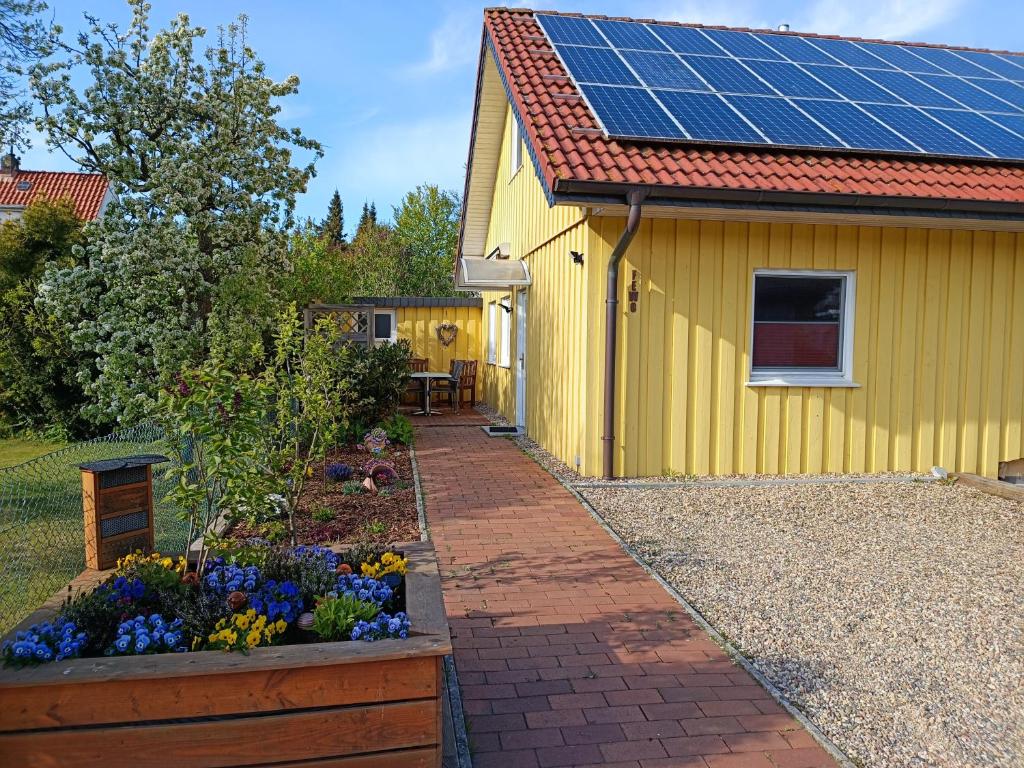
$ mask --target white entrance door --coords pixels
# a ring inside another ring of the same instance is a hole
[[[516,350],[517,354],[516,363],[516,423],[525,433],[526,417],[526,340],[527,292],[521,288],[516,294]]]

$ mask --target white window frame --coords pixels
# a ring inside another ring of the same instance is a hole
[[[507,311],[504,307],[512,308],[512,299],[511,295],[506,295],[500,299],[499,303],[501,324],[498,351],[498,366],[505,368],[511,368],[511,330],[512,326],[511,317],[511,312]]]
[[[488,322],[487,345],[487,363],[493,366],[496,362],[496,342],[497,334],[496,325],[498,321],[497,312],[497,304],[494,300],[488,303]]]
[[[852,271],[772,269],[755,269],[750,285],[750,320],[748,334],[749,379],[746,385],[750,387],[788,386],[799,387],[860,387],[853,380],[854,327],[856,295],[856,273]],[[757,368],[753,367],[756,284],[758,276],[783,277],[795,277],[842,278],[844,287],[840,314],[839,369],[816,369],[787,367]]]
[[[523,164],[523,138],[521,134],[519,123],[514,113],[511,116],[510,157],[510,181],[516,176]]]
[[[395,309],[391,308],[374,308],[374,325],[373,332],[375,345],[387,343],[397,343],[397,313]],[[391,320],[391,335],[387,337],[378,337],[376,334],[376,317],[380,315],[389,315]]]

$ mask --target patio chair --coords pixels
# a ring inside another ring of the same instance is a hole
[[[411,379],[408,383],[405,391],[403,394],[403,401],[407,403],[410,402],[419,403],[422,398],[423,384],[421,380]],[[429,362],[427,358],[410,358],[410,367],[412,372],[423,372],[427,371]]]
[[[477,371],[477,360],[463,360],[464,366],[459,387],[460,405],[466,401],[464,396],[468,391],[468,401],[474,409],[476,404],[475,390],[475,386]]]
[[[445,379],[439,379],[433,382],[431,388],[431,394],[436,393],[447,399],[452,411],[457,412],[460,408],[459,396],[460,388],[464,370],[464,365],[465,361],[459,360],[453,360],[451,365],[449,378]]]

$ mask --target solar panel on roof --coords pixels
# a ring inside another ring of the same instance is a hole
[[[758,78],[738,61],[733,59],[714,57],[684,55],[680,57],[699,75],[715,89],[724,93],[763,94],[770,95],[775,93],[772,88]]]
[[[545,32],[550,40],[556,44],[568,44],[583,45],[606,46],[607,43],[590,20],[576,17],[545,15],[542,24]]]
[[[945,49],[922,46],[904,46],[904,50],[910,50],[913,54],[934,64],[951,74],[974,77],[985,77],[991,74],[986,70],[981,68]]]
[[[939,154],[976,156],[981,154],[981,148],[934,120],[916,108],[877,104],[865,104],[863,108],[905,137],[926,151]]]
[[[1024,85],[1005,80],[964,78],[966,81],[975,87],[980,88],[993,95],[1020,109],[1024,110]]]
[[[738,109],[766,136],[772,141],[777,143],[798,146],[803,145],[811,147],[844,147],[843,143],[784,99],[768,97],[735,95],[725,97],[728,102]]]
[[[1019,69],[1024,73],[1024,55],[1002,54],[998,56]],[[1024,74],[1017,74],[1016,76],[1008,78],[1019,82],[1024,81]]]
[[[897,69],[904,72],[917,73],[944,74],[945,71],[926,60],[896,45],[873,43],[857,43],[864,49],[873,55],[891,64]]]
[[[719,96],[710,94],[691,93],[672,91],[656,91],[656,95],[692,138],[713,141],[717,140],[741,143],[762,143],[766,138],[752,127]]]
[[[807,65],[806,70],[835,91],[852,101],[897,104],[905,104],[903,100],[887,91],[866,78],[858,71],[848,67],[815,65]]]
[[[615,51],[607,48],[597,48],[567,45],[558,47],[563,60],[579,82],[624,85],[639,85],[640,83]]]
[[[974,110],[1001,112],[1013,112],[1017,111],[1012,105],[976,87],[965,79],[952,76],[922,75],[917,76],[923,81],[956,101],[965,107]]]
[[[698,30],[693,28],[664,25],[650,25],[649,29],[668,45],[674,52],[707,55],[723,55],[724,51]]]
[[[834,58],[849,66],[886,69],[895,69],[893,65],[886,61],[873,55],[863,48],[852,42],[844,40],[823,38],[810,39],[811,44],[819,48]]]
[[[785,57],[766,45],[750,33],[725,30],[706,29],[702,32],[733,56],[743,59],[764,59],[785,61]]]
[[[898,152],[911,152],[920,151],[917,147],[888,128],[852,103],[834,101],[803,99],[794,99],[794,103],[819,123],[852,147],[869,147]]]
[[[859,70],[860,73],[907,102],[918,106],[956,108],[960,105],[933,88],[908,74],[896,71],[876,70]]]
[[[600,116],[605,128],[613,135],[630,136],[641,135],[652,138],[686,138],[685,134],[648,91],[640,88],[594,85],[580,85],[583,95]]]
[[[992,114],[987,114],[988,118],[1018,135],[1024,137],[1024,116]]]
[[[928,114],[961,134],[977,138],[986,147],[1005,157],[1024,159],[1024,137],[1017,136],[1005,128],[985,118],[982,114],[957,110],[935,110],[926,110]]]
[[[745,65],[780,93],[787,96],[830,98],[838,98],[838,94],[810,75],[794,63],[770,61],[748,60]]]
[[[676,25],[538,14],[534,15],[606,134],[629,139],[890,152],[1023,161],[1020,142],[1024,141],[1024,56],[920,46],[689,27]]]
[[[655,88],[670,88],[686,90],[709,91],[710,87],[705,83],[688,67],[680,65],[680,61],[675,54],[625,50],[620,53],[633,70],[646,85]]]
[[[622,49],[630,49],[660,51],[668,50],[665,45],[641,24],[609,20],[595,20],[595,24],[614,47]]]
[[[957,51],[956,55],[967,59],[973,63],[986,69],[995,75],[1011,79],[1024,79],[1024,70],[1005,58],[991,53],[971,51]]]
[[[839,64],[838,60],[831,57],[802,38],[794,35],[759,35],[759,39],[782,54],[791,62],[802,63]]]

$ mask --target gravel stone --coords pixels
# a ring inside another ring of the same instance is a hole
[[[608,523],[852,759],[866,766],[1024,767],[1024,505],[958,486],[936,483],[891,482],[882,484],[804,485],[738,488],[580,489]]]

